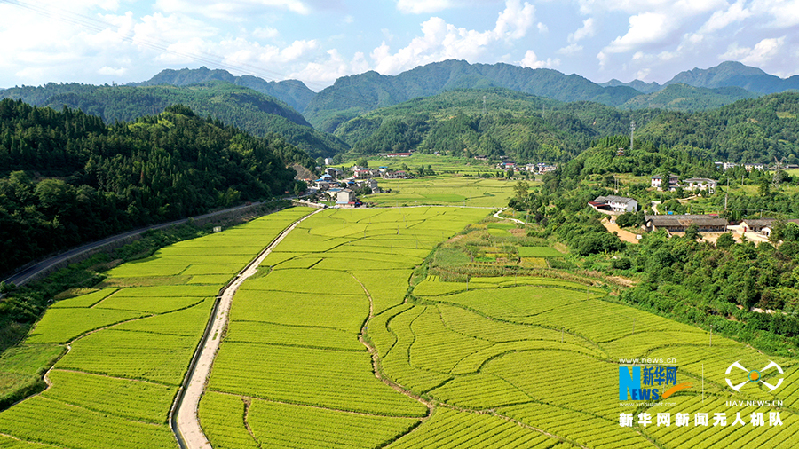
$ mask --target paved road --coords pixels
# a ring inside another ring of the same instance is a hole
[[[20,271],[5,280],[6,283],[12,283],[18,286],[23,285],[28,282],[39,273],[53,266],[64,262],[105,245],[136,236],[151,230],[160,229],[186,223],[189,219],[187,218],[163,224],[154,225],[121,234],[115,235],[102,240],[93,242],[67,251],[39,262]],[[225,209],[196,217],[192,217],[193,220],[198,220],[210,218],[245,208],[253,208],[263,204],[260,202],[256,202],[228,209]]]

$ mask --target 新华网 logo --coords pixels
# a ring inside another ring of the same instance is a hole
[[[784,374],[783,369],[778,365],[772,361],[760,370],[749,370],[736,361],[727,368],[725,372],[726,375],[730,375],[733,368],[738,368],[747,373],[747,380],[737,384],[733,384],[729,378],[725,378],[726,383],[735,391],[739,391],[742,387],[748,383],[761,383],[772,391],[777,389],[785,379],[779,378],[776,385],[770,383],[763,380],[763,373],[772,368],[776,368],[780,375]]]
[[[684,389],[691,388],[691,384],[687,382],[677,383],[677,366],[619,366],[619,397],[620,401],[633,400],[648,400],[655,401],[668,398],[676,392]]]

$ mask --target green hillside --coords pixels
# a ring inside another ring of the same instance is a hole
[[[299,112],[303,112],[306,106],[315,95],[303,82],[295,80],[287,80],[279,82],[269,82],[261,78],[252,75],[234,76],[225,70],[217,69],[212,70],[205,67],[194,69],[183,68],[179,70],[165,69],[148,81],[138,84],[149,86],[167,84],[181,86],[208,82],[216,80],[238,85],[249,88],[278,99],[286,103]]]
[[[157,116],[143,117],[134,122],[119,122],[106,126],[99,117],[68,109],[58,112],[7,99],[0,102],[0,240],[4,247],[0,273],[6,273],[23,264],[49,253],[141,226],[201,214],[213,208],[229,206],[241,201],[265,199],[293,188],[294,170],[285,168],[290,163],[310,163],[308,156],[278,137],[257,138],[217,121],[199,118],[186,106],[173,106]]]
[[[728,106],[710,111],[690,114],[675,112],[664,112],[641,129],[638,135],[661,146],[675,147],[680,145],[708,150],[710,156],[716,160],[726,160],[740,162],[773,162],[774,158],[786,157],[790,163],[796,163],[796,156],[799,152],[799,92],[785,92],[754,99],[740,100]]]
[[[359,75],[341,77],[331,86],[318,93],[306,108],[305,115],[316,128],[331,132],[341,123],[353,118],[361,113],[396,104],[418,97],[429,97],[446,91],[458,89],[483,89],[493,87],[501,87],[561,101],[593,101],[610,105],[620,105],[640,93],[629,87],[614,87],[604,88],[578,75],[565,75],[552,69],[532,69],[503,64],[472,64],[458,60],[448,60],[413,69],[395,76],[385,76],[372,71]]]
[[[329,156],[346,150],[347,146],[330,136],[312,129],[303,116],[283,102],[248,88],[220,81],[212,81],[204,84],[195,84],[182,87],[167,85],[135,87],[131,86],[100,86],[76,84],[49,84],[37,87],[24,86],[0,92],[1,97],[19,99],[34,106],[50,106],[57,110],[65,106],[99,116],[107,123],[119,121],[131,121],[143,116],[158,114],[170,105],[181,104],[191,107],[198,115],[209,116],[242,129],[256,136],[265,136],[274,132],[285,137],[287,141],[307,151],[312,157]]]
[[[762,94],[750,92],[738,87],[724,87],[711,89],[691,86],[686,84],[670,84],[663,89],[649,94],[636,96],[623,104],[621,108],[637,109],[646,108],[656,108],[687,112],[704,111],[718,108],[732,103],[740,99],[757,98]]]
[[[426,98],[419,98],[397,105],[376,110],[343,123],[335,130],[335,135],[352,146],[352,153],[369,154],[410,151],[435,152],[467,156],[481,154],[496,158],[502,155],[521,160],[565,161],[579,153],[595,138],[624,132],[632,118],[644,124],[655,114],[651,110],[628,112],[595,103],[584,102],[566,104],[558,101],[500,88],[490,88],[482,90],[454,90]]]

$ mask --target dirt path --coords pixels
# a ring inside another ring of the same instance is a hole
[[[272,250],[278,244],[301,222],[323,209],[319,209],[297,221],[279,235],[256,260],[252,263],[224,290],[215,316],[211,318],[213,322],[208,338],[197,355],[195,367],[188,380],[184,396],[176,411],[178,439],[182,439],[185,443],[185,447],[191,449],[210,448],[211,444],[203,432],[197,414],[199,403],[214,360],[218,350],[224,330],[227,324],[229,312],[234,294],[245,280],[256,273],[259,265]]]
[[[383,376],[379,356],[377,350],[373,344],[365,339],[366,330],[370,322],[374,316],[373,301],[371,295],[368,290],[359,279],[351,273],[349,274],[359,283],[367,297],[369,302],[369,314],[367,319],[361,329],[358,336],[359,340],[367,349],[372,358],[373,370],[376,378],[400,393],[425,405],[428,409],[432,411],[433,405],[431,402],[405,388],[401,385]],[[428,415],[420,420],[424,421],[430,418],[429,412]]]
[[[617,233],[618,237],[623,241],[636,244],[639,243],[636,234],[631,232],[622,230],[616,223],[611,223],[607,217],[602,219],[602,223],[608,232],[614,233],[613,232]]]
[[[494,214],[494,217],[501,219],[505,219],[510,220],[518,224],[523,224],[521,225],[527,224],[523,221],[515,218],[507,217],[503,217],[499,215],[507,209],[508,208],[502,208]]]

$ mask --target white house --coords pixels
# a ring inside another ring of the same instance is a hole
[[[651,186],[656,188],[659,190],[663,190],[663,181],[662,176],[656,175],[651,178]],[[669,191],[675,188],[679,181],[678,175],[674,174],[669,174],[668,184],[668,188],[664,189]]]
[[[588,204],[595,209],[605,209],[609,208],[613,211],[618,212],[637,212],[637,201],[631,198],[610,195],[608,196],[599,196],[593,201]]]
[[[355,201],[356,195],[351,189],[345,189],[336,193],[336,205],[345,205]]]
[[[695,191],[696,190],[703,191],[701,190],[706,190],[710,193],[715,193],[717,181],[709,178],[689,178],[682,181],[686,184],[685,190]]]

